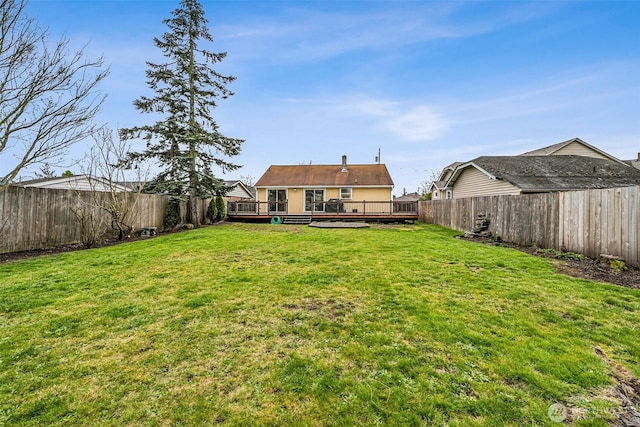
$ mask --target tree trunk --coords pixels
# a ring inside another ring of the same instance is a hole
[[[189,200],[189,213],[191,221],[194,227],[200,227],[200,218],[197,209],[198,186],[199,182],[197,174],[196,163],[196,141],[194,137],[196,126],[195,99],[195,62],[194,53],[196,46],[193,37],[192,27],[193,23],[189,23],[190,44],[189,47],[189,88],[190,92],[189,99],[189,128],[190,132],[189,147],[189,184],[190,189]]]
[[[188,203],[188,218],[190,219],[190,223],[195,227],[199,227],[201,225],[200,218],[198,210],[198,204],[197,202],[198,198],[196,194],[192,191],[189,196]]]

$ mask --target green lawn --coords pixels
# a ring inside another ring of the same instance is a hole
[[[611,367],[593,352],[597,345],[613,360],[640,376],[640,291],[557,275],[549,261],[503,247],[490,247],[453,238],[455,231],[424,224],[364,229],[317,229],[301,226],[228,224],[113,246],[0,265],[0,426],[19,425],[334,425],[554,425],[547,413],[554,401],[582,410],[586,417],[574,425],[606,425],[616,409],[607,399]]]

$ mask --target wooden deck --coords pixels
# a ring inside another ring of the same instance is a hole
[[[311,221],[353,221],[376,222],[404,222],[408,221],[415,222],[418,218],[418,202],[372,201],[330,201],[314,203],[313,211],[303,212],[289,212],[287,202],[227,202],[227,217],[231,221],[266,222],[277,216],[283,219],[289,216],[308,216]]]

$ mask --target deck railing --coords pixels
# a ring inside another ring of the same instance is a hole
[[[288,204],[287,202],[267,202],[245,201],[229,201],[227,204],[227,216],[240,216],[244,215],[248,216],[259,215],[270,215],[287,214]]]
[[[231,217],[244,216],[261,216],[295,214],[309,214],[313,216],[351,216],[374,215],[414,214],[418,214],[418,201],[358,201],[331,200],[315,202],[306,207],[311,209],[301,212],[288,212],[288,201],[280,202],[235,201],[227,202],[227,215]]]

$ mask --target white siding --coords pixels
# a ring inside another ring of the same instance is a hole
[[[551,154],[554,155],[575,155],[594,158],[603,159],[609,159],[609,158],[592,149],[574,141],[562,148]]]
[[[127,188],[114,183],[110,184],[108,181],[97,178],[95,179],[90,179],[81,175],[80,177],[72,177],[55,179],[36,183],[31,183],[23,184],[24,187],[55,189],[69,190],[86,191],[109,192],[122,192],[127,191]]]
[[[492,179],[488,176],[473,166],[469,166],[462,171],[453,185],[453,199],[469,197],[475,197],[491,195],[515,195],[520,194],[520,189],[513,185],[505,181]]]
[[[248,199],[253,197],[253,196],[245,191],[244,190],[241,186],[237,185],[236,185],[228,192],[226,196],[228,197],[241,198]]]

